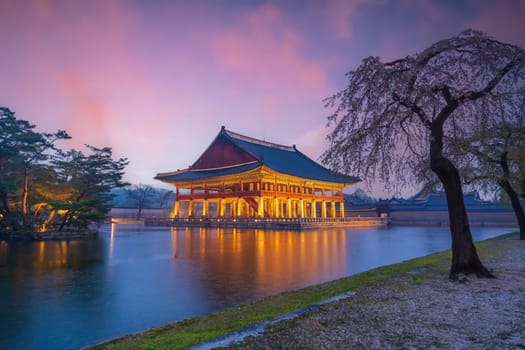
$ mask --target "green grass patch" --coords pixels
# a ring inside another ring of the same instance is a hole
[[[448,274],[442,272],[450,265],[451,251],[447,250],[395,264],[381,267],[348,277],[294,291],[286,292],[250,303],[227,309],[219,312],[185,320],[139,333],[126,336],[95,346],[89,349],[138,349],[142,350],[181,349],[224,335],[309,305],[362,287],[374,284],[380,285],[388,279],[394,276],[418,269],[425,269],[425,273],[441,271],[443,277],[448,278]],[[496,237],[476,244],[480,254],[490,254],[491,250],[497,249],[497,241],[509,238],[517,233],[513,233]],[[422,277],[412,277],[417,279]]]

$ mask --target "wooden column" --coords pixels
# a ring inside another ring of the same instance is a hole
[[[223,200],[221,199],[219,199],[217,205],[217,213],[218,217],[223,217],[224,215]]]
[[[180,205],[180,203],[178,199],[179,197],[179,187],[177,186],[175,186],[175,200],[174,207],[172,211],[171,216],[173,218],[179,217]]]
[[[262,196],[260,198],[259,196],[258,207],[257,216],[260,217],[264,217],[264,200]]]
[[[236,202],[235,203],[236,213],[236,217],[241,217],[242,215],[242,207],[241,198],[237,198]]]
[[[190,199],[189,201],[188,212],[188,216],[191,217],[193,216],[194,212],[194,203],[193,199]]]
[[[230,206],[229,209],[229,214],[230,218],[232,218],[236,217],[236,211],[235,200],[231,201],[229,201]]]
[[[208,215],[208,199],[207,201],[206,199],[202,201],[202,217],[207,217]]]
[[[179,215],[180,206],[180,202],[176,199],[174,205],[174,207],[172,211],[171,216],[173,218],[177,218]]]

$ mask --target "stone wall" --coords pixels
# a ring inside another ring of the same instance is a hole
[[[391,224],[396,225],[411,225],[418,226],[422,225],[437,226],[449,226],[449,218],[448,211],[391,211],[390,216]],[[474,226],[500,226],[517,227],[517,221],[513,212],[468,212],[469,223]]]
[[[82,231],[61,231],[39,232],[21,232],[17,231],[13,232],[0,232],[0,240],[17,240],[36,241],[59,240],[91,239],[98,239],[98,230],[84,230]]]

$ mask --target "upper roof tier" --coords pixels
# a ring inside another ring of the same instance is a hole
[[[351,184],[361,181],[356,177],[343,175],[333,172],[317,163],[302,153],[295,146],[285,146],[249,137],[227,130],[223,126],[218,135],[193,165],[186,169],[174,172],[158,174],[155,178],[159,180],[171,182],[203,179],[245,172],[264,165],[277,172],[307,179],[329,182]]]

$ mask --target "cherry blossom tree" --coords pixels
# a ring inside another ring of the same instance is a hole
[[[367,57],[358,68],[348,73],[348,87],[326,99],[327,107],[334,108],[327,124],[333,128],[328,136],[330,146],[323,156],[323,161],[336,170],[354,174],[366,179],[380,179],[389,189],[399,185],[412,185],[426,183],[437,176],[445,191],[448,205],[450,228],[452,239],[452,261],[449,278],[456,279],[459,273],[475,273],[479,276],[494,277],[482,264],[473,243],[464,201],[460,173],[453,160],[458,140],[478,126],[477,106],[484,100],[495,95],[501,96],[520,91],[525,83],[525,51],[520,47],[498,41],[478,31],[468,30],[457,36],[437,42],[421,52],[389,62],[383,62],[377,57]]]

